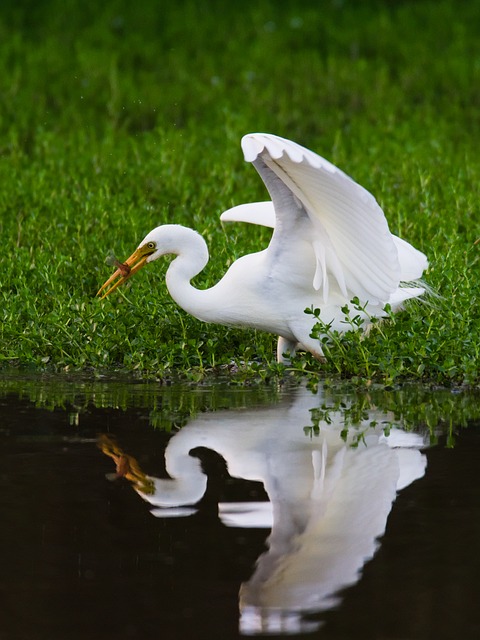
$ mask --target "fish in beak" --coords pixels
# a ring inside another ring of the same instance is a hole
[[[107,281],[102,286],[97,293],[97,296],[101,295],[101,300],[109,295],[133,275],[143,268],[147,262],[148,257],[154,252],[156,247],[154,243],[150,242],[137,248],[133,254],[123,263],[119,261],[114,257],[109,258],[109,262],[115,265],[117,269]]]

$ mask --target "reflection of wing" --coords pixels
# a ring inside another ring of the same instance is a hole
[[[273,518],[272,505],[269,501],[255,502],[247,502],[235,503],[231,502],[219,503],[219,516],[221,520],[226,526],[238,528],[271,528],[273,525]]]
[[[241,588],[241,608],[248,619],[253,615],[265,620],[278,608],[288,611],[318,612],[334,606],[338,600],[336,592],[356,582],[363,564],[375,554],[378,537],[384,534],[387,518],[395,498],[402,465],[408,464],[411,479],[422,477],[425,467],[425,458],[416,450],[403,450],[404,457],[399,457],[398,452],[385,444],[378,444],[361,450],[346,449],[335,454],[324,471],[323,485],[327,493],[327,503],[322,494],[303,507],[311,514],[306,527],[292,542],[290,553],[277,553],[275,546],[277,541],[272,531],[269,550],[260,558],[255,573]],[[251,620],[245,620],[245,624],[251,628]]]
[[[384,214],[373,196],[336,167],[321,157],[293,142],[268,134],[250,134],[241,139],[246,160],[253,163],[269,191],[275,210],[276,221],[273,226],[267,202],[237,207],[224,213],[221,220],[241,220],[276,227],[268,250],[273,265],[283,261],[281,256],[287,252],[293,238],[302,237],[313,249],[316,264],[305,269],[305,273],[315,273],[311,287],[322,290],[325,302],[333,285],[345,297],[356,295],[372,304],[387,300],[396,290],[402,278],[396,242],[390,232]],[[408,260],[408,272],[420,276],[426,264],[425,256],[412,248],[411,252],[403,250],[403,258]]]

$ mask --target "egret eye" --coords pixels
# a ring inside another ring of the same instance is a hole
[[[147,248],[152,250],[156,248],[156,244],[153,242],[148,242],[146,246]]]

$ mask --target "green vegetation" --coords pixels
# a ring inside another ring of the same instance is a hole
[[[299,379],[291,379],[282,385],[232,385],[229,376],[214,381],[210,379],[201,384],[185,381],[179,384],[161,385],[152,380],[133,381],[130,375],[119,375],[105,379],[76,374],[26,377],[24,373],[13,372],[0,376],[0,397],[2,407],[8,407],[13,398],[14,409],[10,415],[6,408],[0,428],[0,436],[14,435],[17,422],[25,429],[23,413],[17,407],[32,404],[35,408],[64,414],[64,418],[72,427],[81,427],[96,410],[102,410],[107,421],[117,425],[121,415],[131,415],[135,423],[148,417],[149,426],[169,433],[178,430],[200,413],[209,413],[223,410],[242,411],[253,406],[259,409],[278,406],[280,411],[286,411],[295,397],[304,392],[297,383]],[[343,425],[342,436],[353,436],[353,443],[360,442],[371,427],[380,425],[387,435],[393,426],[423,434],[430,443],[452,446],[463,430],[474,426],[480,418],[480,407],[477,390],[464,389],[459,393],[447,389],[429,388],[425,385],[406,384],[390,389],[377,385],[367,388],[346,382],[338,382],[322,386],[318,393],[318,406],[311,410],[311,423],[297,426],[307,437],[316,438],[327,424],[337,423]],[[45,416],[41,423],[47,432],[55,422]],[[39,425],[35,421],[31,427],[33,433],[37,433]],[[78,430],[73,430],[72,437],[78,437]]]
[[[245,378],[275,375],[274,336],[201,323],[178,309],[168,296],[163,281],[166,264],[150,266],[134,279],[131,287],[102,302],[93,297],[112,269],[104,262],[111,249],[120,259],[128,256],[146,232],[160,223],[175,222],[196,228],[208,242],[213,260],[195,282],[200,287],[212,286],[236,257],[266,245],[269,231],[245,225],[220,226],[219,213],[237,203],[265,199],[265,190],[253,167],[243,162],[239,141],[244,132],[267,131],[294,139],[330,159],[376,195],[393,231],[429,255],[428,284],[442,296],[428,304],[413,304],[403,313],[373,329],[363,342],[356,333],[333,337],[325,365],[302,356],[292,364],[295,371],[393,384],[404,379],[432,381],[439,384],[480,385],[479,227],[480,63],[480,2],[459,3],[454,0],[396,2],[302,1],[271,2],[247,0],[235,6],[219,2],[107,0],[103,3],[51,0],[3,0],[0,10],[0,368],[15,366],[35,370],[125,370],[163,377],[172,372],[199,376],[234,366]],[[347,313],[355,325],[354,303]]]

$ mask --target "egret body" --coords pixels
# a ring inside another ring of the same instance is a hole
[[[372,317],[383,317],[386,303],[396,312],[407,299],[421,296],[425,289],[417,283],[427,265],[426,256],[407,243],[390,233],[384,213],[372,195],[328,161],[294,142],[269,134],[249,134],[241,140],[246,161],[252,162],[266,185],[272,201],[235,206],[222,214],[221,221],[241,221],[272,227],[274,231],[268,247],[262,251],[244,256],[234,262],[220,281],[210,289],[198,290],[190,282],[207,264],[209,256],[205,240],[193,230],[179,225],[162,225],[151,231],[128,260],[108,279],[99,292],[108,295],[145,265],[167,254],[176,254],[167,272],[166,285],[173,299],[186,311],[203,321],[233,326],[256,328],[279,336],[277,354],[279,361],[299,348],[322,357],[321,344],[310,335],[316,319],[304,311],[308,308],[320,308],[322,320],[340,331],[344,330],[342,307],[356,296],[365,307],[365,327]]]

